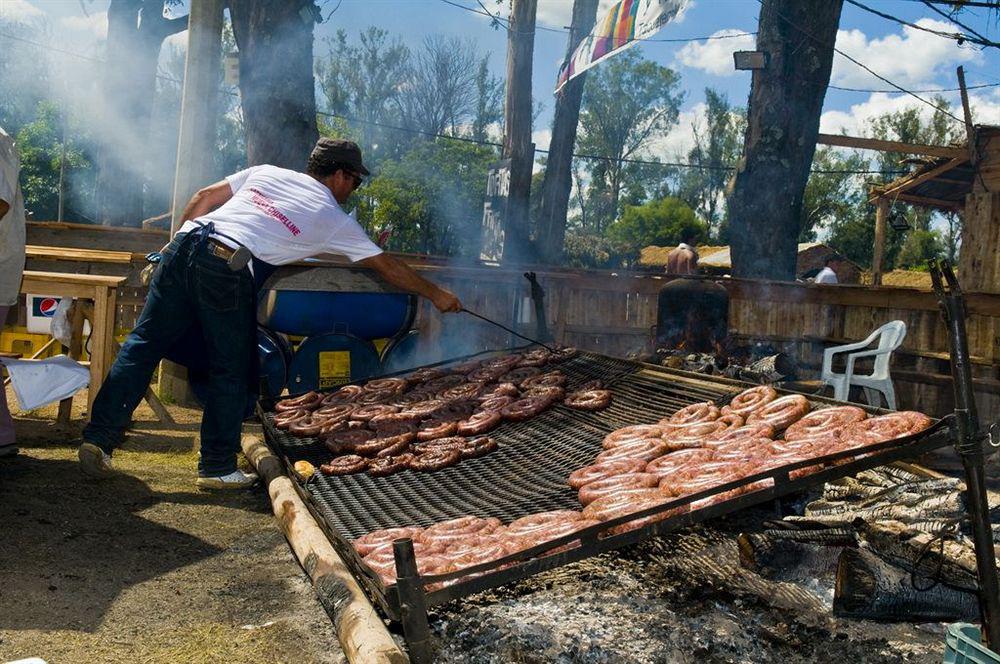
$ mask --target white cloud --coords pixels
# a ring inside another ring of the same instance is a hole
[[[926,86],[934,81],[937,75],[942,73],[951,74],[956,64],[967,62],[980,62],[984,58],[979,51],[969,46],[959,46],[956,41],[935,35],[904,25],[901,33],[890,34],[880,38],[870,39],[858,29],[838,31],[837,47],[881,75],[904,87]],[[877,79],[860,67],[841,56],[835,55],[831,79],[834,84],[855,87],[871,86],[885,87],[885,83]],[[915,24],[926,28],[953,33],[955,28],[949,23],[922,17]]]
[[[909,95],[873,93],[863,102],[853,105],[847,111],[833,110],[824,112],[821,117],[820,132],[837,134],[842,133],[854,136],[867,135],[867,125],[874,117],[911,108],[918,109],[923,119],[928,120],[934,114],[934,109]],[[982,124],[1000,124],[1000,91],[994,90],[986,94],[970,94],[970,102],[975,122]],[[955,93],[945,96],[951,103],[951,112],[960,117],[960,101]]]
[[[753,36],[744,34],[746,30],[734,29],[724,29],[713,33],[710,37],[725,37],[731,35],[741,35],[723,39],[712,39],[688,43],[677,52],[676,60],[682,64],[694,69],[698,69],[717,76],[729,76],[739,73],[734,69],[733,52],[743,50],[753,50],[755,41]]]
[[[689,109],[681,111],[678,118],[678,122],[665,136],[661,137],[652,143],[649,149],[649,154],[654,155],[663,161],[686,161],[688,152],[694,147],[694,125],[704,117],[706,106],[705,102],[700,102]]]
[[[537,149],[547,150],[552,136],[551,129],[539,129],[532,132],[532,139]]]
[[[0,0],[0,18],[13,22],[24,22],[38,18],[44,15],[44,12],[36,7],[26,0]]]
[[[537,150],[548,150],[552,136],[551,129],[539,129],[532,132],[532,140]],[[542,171],[542,166],[539,162],[538,157],[546,156],[536,153],[532,169],[533,174]]]
[[[549,27],[563,28],[571,26],[574,0],[538,0],[536,19],[536,23]],[[617,0],[600,0],[597,13],[598,21]]]

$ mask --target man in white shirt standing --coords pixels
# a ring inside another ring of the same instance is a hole
[[[156,365],[169,349],[194,323],[200,324],[209,360],[208,392],[202,419],[198,486],[212,490],[251,486],[257,478],[236,468],[251,363],[255,359],[256,332],[254,280],[247,262],[251,256],[270,265],[288,264],[321,253],[339,254],[375,271],[392,285],[428,298],[440,312],[459,312],[462,305],[455,295],[418,275],[412,268],[385,253],[369,239],[358,223],[340,208],[369,173],[354,142],[322,138],[313,150],[305,174],[265,164],[249,168],[197,192],[183,211],[183,225],[164,252],[152,278],[145,306],[134,330],[129,334],[96,398],[79,453],[82,471],[96,478],[112,474],[111,453],[121,443],[132,414],[144,394]]]
[[[25,215],[22,192],[19,183],[19,158],[13,139],[0,128],[0,327],[2,327],[10,307],[17,303],[25,262]],[[0,457],[17,454],[14,425],[7,404],[5,390],[0,395]]]
[[[825,260],[825,265],[817,274],[814,279],[814,283],[827,284],[835,284],[839,283],[837,275],[832,266],[839,262],[839,258],[835,255],[831,255]]]

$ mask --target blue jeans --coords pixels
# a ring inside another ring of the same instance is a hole
[[[232,272],[224,260],[208,252],[204,237],[195,233],[177,235],[163,252],[163,257],[152,278],[143,310],[137,324],[125,341],[95,400],[90,420],[83,433],[83,438],[109,453],[121,444],[133,413],[144,395],[155,368],[170,348],[193,324],[200,324],[208,358],[208,385],[201,426],[201,453],[198,469],[201,476],[215,476],[234,472],[247,400],[248,382],[256,335],[253,280],[248,268]]]

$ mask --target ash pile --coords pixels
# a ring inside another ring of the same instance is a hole
[[[439,607],[431,616],[441,662],[579,662],[583,663],[702,662],[941,662],[946,622],[977,619],[975,557],[962,517],[962,482],[952,478],[929,478],[892,465],[826,484],[821,491],[782,506],[797,515],[775,520],[775,509],[755,509],[544,573],[516,584]],[[1000,504],[1000,496],[990,494],[991,508]]]

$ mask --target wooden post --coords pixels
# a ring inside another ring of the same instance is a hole
[[[69,357],[75,360],[81,360],[83,345],[82,340],[85,317],[84,310],[89,305],[78,299],[71,307],[71,337],[68,352]],[[70,421],[72,410],[72,395],[59,403],[57,418],[57,423],[66,424]]]
[[[959,82],[962,105],[967,136],[967,145],[970,163],[975,166],[978,160],[976,134],[972,119],[971,111],[965,79],[963,66],[957,67],[957,74]]]
[[[171,236],[179,229],[183,208],[192,195],[200,188],[217,180],[214,161],[219,88],[221,81],[221,38],[224,0],[191,0],[188,20],[188,37],[174,185],[171,224]]]
[[[505,232],[503,263],[522,263],[530,259],[529,230],[529,203],[533,158],[533,149],[531,140],[532,122],[532,66],[537,0],[513,0],[508,31],[507,84],[505,106],[505,129],[503,157],[511,159],[510,174],[510,184]]]
[[[246,457],[256,468],[269,494],[275,516],[294,553],[313,583],[313,587],[334,625],[338,637],[348,661],[354,664],[405,664],[409,661],[397,645],[353,576],[321,530],[296,492],[290,479],[283,474],[281,463],[269,450],[258,435],[243,436],[242,448]]]
[[[882,282],[883,267],[886,236],[886,227],[889,210],[889,200],[885,198],[878,198],[876,202],[876,217],[874,246],[872,264],[872,286],[880,286]]]
[[[197,190],[217,180],[219,174],[215,173],[214,159],[219,88],[221,83],[221,36],[223,21],[224,0],[191,0],[188,20],[188,43],[186,59],[171,219],[171,237],[180,228],[183,209],[190,198]],[[186,368],[164,360],[160,366],[158,388],[160,395],[177,403],[193,404],[193,398],[188,385]]]
[[[981,292],[1000,293],[1000,192],[1000,127],[980,127],[977,129],[979,149],[971,191],[965,202],[962,244],[959,256],[959,279],[966,292]]]

